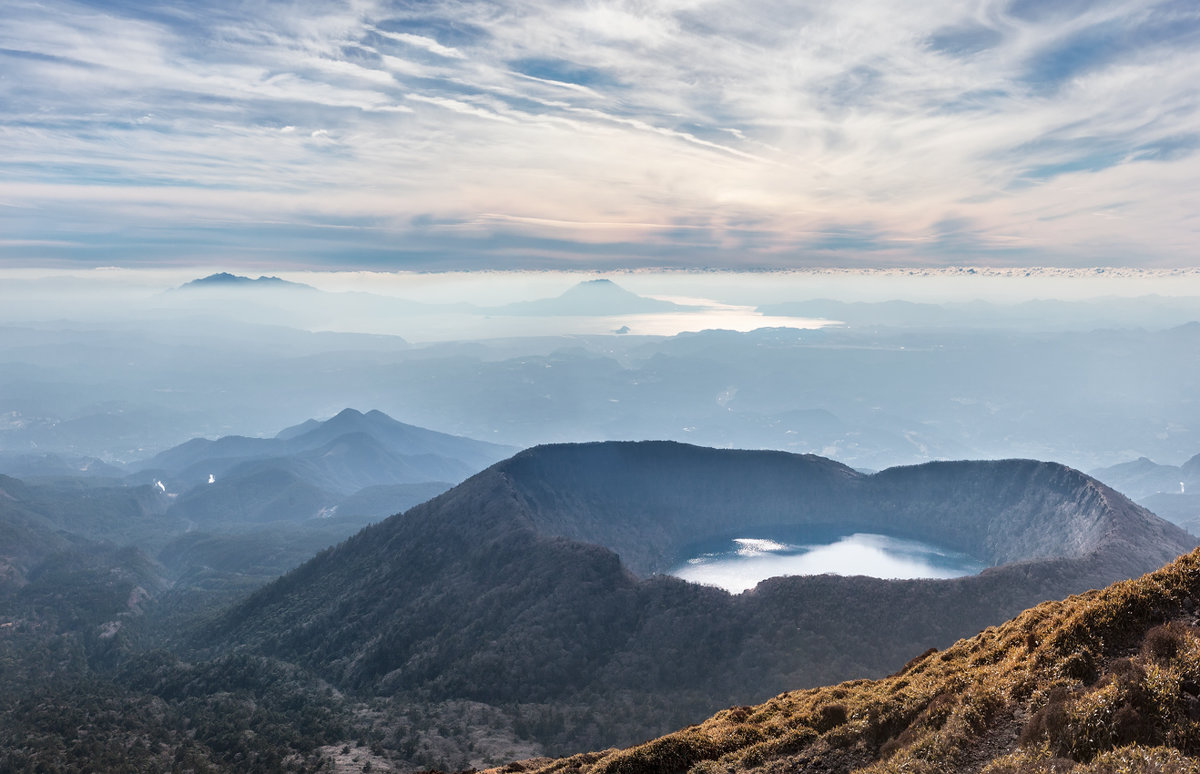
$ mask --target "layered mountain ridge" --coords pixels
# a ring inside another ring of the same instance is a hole
[[[400,422],[377,410],[362,412],[348,408],[324,422],[313,420],[283,430],[273,438],[225,436],[215,440],[197,438],[162,452],[134,467],[179,479],[184,483],[203,483],[209,475],[222,475],[246,461],[276,460],[296,456],[328,461],[339,455],[356,454],[354,481],[346,481],[348,470],[334,470],[324,475],[321,483],[336,489],[356,491],[355,481],[374,473],[373,483],[410,483],[414,481],[459,480],[511,453],[511,447],[450,435]]]
[[[325,421],[311,420],[282,431],[276,438],[227,436],[214,440],[197,438],[157,455],[133,473],[89,459],[44,455],[9,455],[0,461],[0,468],[28,471],[29,481],[0,475],[0,583],[22,584],[57,552],[133,546],[163,563],[156,569],[181,588],[198,588],[230,594],[266,582],[373,522],[429,499],[511,452],[510,448],[441,433],[399,422],[378,411],[345,410]]]
[[[197,523],[253,524],[277,521],[298,521],[329,516],[358,492],[375,486],[396,489],[439,482],[440,492],[511,453],[511,447],[455,436],[400,422],[375,409],[364,413],[349,407],[326,421],[310,420],[283,430],[271,439],[228,435],[214,440],[199,437],[167,450],[135,466],[138,470],[135,480],[162,482],[164,489],[179,493],[171,515]],[[382,512],[373,507],[371,515],[381,518],[421,501],[402,496]]]
[[[1200,534],[1200,455],[1195,455],[1179,466],[1159,464],[1145,457],[1093,471],[1092,475],[1105,481],[1160,516],[1180,526],[1193,534]]]

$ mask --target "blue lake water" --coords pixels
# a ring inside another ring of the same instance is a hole
[[[669,571],[671,575],[693,582],[715,586],[737,593],[753,588],[759,581],[776,576],[833,574],[844,575],[862,575],[886,579],[947,578],[978,574],[986,565],[968,556],[922,542],[869,533],[835,535],[814,533],[797,540],[757,537],[734,538],[709,545]]]

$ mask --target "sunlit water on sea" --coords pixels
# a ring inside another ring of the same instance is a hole
[[[387,317],[381,315],[357,317],[347,312],[331,330],[400,335],[409,341],[418,342],[535,336],[578,336],[620,334],[656,336],[673,336],[679,333],[718,329],[744,332],[765,328],[817,329],[840,323],[821,319],[762,315],[752,308],[713,304],[697,311],[605,316],[521,316],[517,315],[447,314]]]
[[[669,574],[694,582],[719,587],[736,594],[753,587],[760,581],[775,576],[832,574],[845,575],[863,575],[885,579],[948,578],[976,574],[986,566],[971,557],[922,542],[869,533],[855,533],[841,536],[811,535],[809,540],[783,542],[764,538],[737,538],[711,546],[671,570]]]

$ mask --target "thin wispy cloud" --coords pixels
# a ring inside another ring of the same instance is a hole
[[[466,56],[452,47],[441,45],[436,39],[426,36],[407,33],[397,33],[384,31],[373,27],[369,30],[388,39],[425,50],[442,57],[457,59],[462,59]]]
[[[0,210],[0,261],[155,259],[172,240],[217,260],[287,244],[296,263],[438,268],[551,262],[765,266],[912,264],[1194,264],[1200,194],[1200,8],[1183,0],[1046,4],[1025,0],[904,4],[872,0],[827,4],[707,1],[554,3],[547,0],[160,4],[11,1],[0,22],[0,200],[26,205]],[[311,233],[352,233],[354,237],[309,239]]]

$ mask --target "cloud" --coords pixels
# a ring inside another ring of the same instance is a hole
[[[373,27],[368,27],[368,29],[388,39],[419,48],[442,57],[457,59],[466,59],[465,55],[461,52],[454,48],[442,45],[434,38],[408,33],[399,33],[389,32]]]
[[[437,106],[463,115],[473,116],[499,122],[514,123],[513,118],[458,100],[442,97],[429,96],[420,94],[406,94],[405,98],[411,100]]]
[[[1195,176],[1200,142],[1200,10],[1185,0],[966,4],[943,0],[903,8],[885,0],[801,5],[774,0],[553,3],[543,0],[437,0],[417,5],[370,0],[233,3],[92,6],[60,0],[11,0],[0,24],[0,144],[0,198],[28,206],[0,211],[1,261],[34,259],[48,251],[67,261],[75,244],[109,244],[98,233],[140,234],[143,242],[121,245],[149,260],[177,234],[197,250],[277,248],[281,223],[298,234],[323,233],[320,246],[288,243],[319,265],[343,239],[347,252],[377,266],[408,234],[423,246],[396,259],[440,267],[460,255],[506,267],[525,260],[617,260],[779,265],[819,262],[1192,263],[1197,239]],[[104,249],[77,249],[79,261],[101,260]]]

